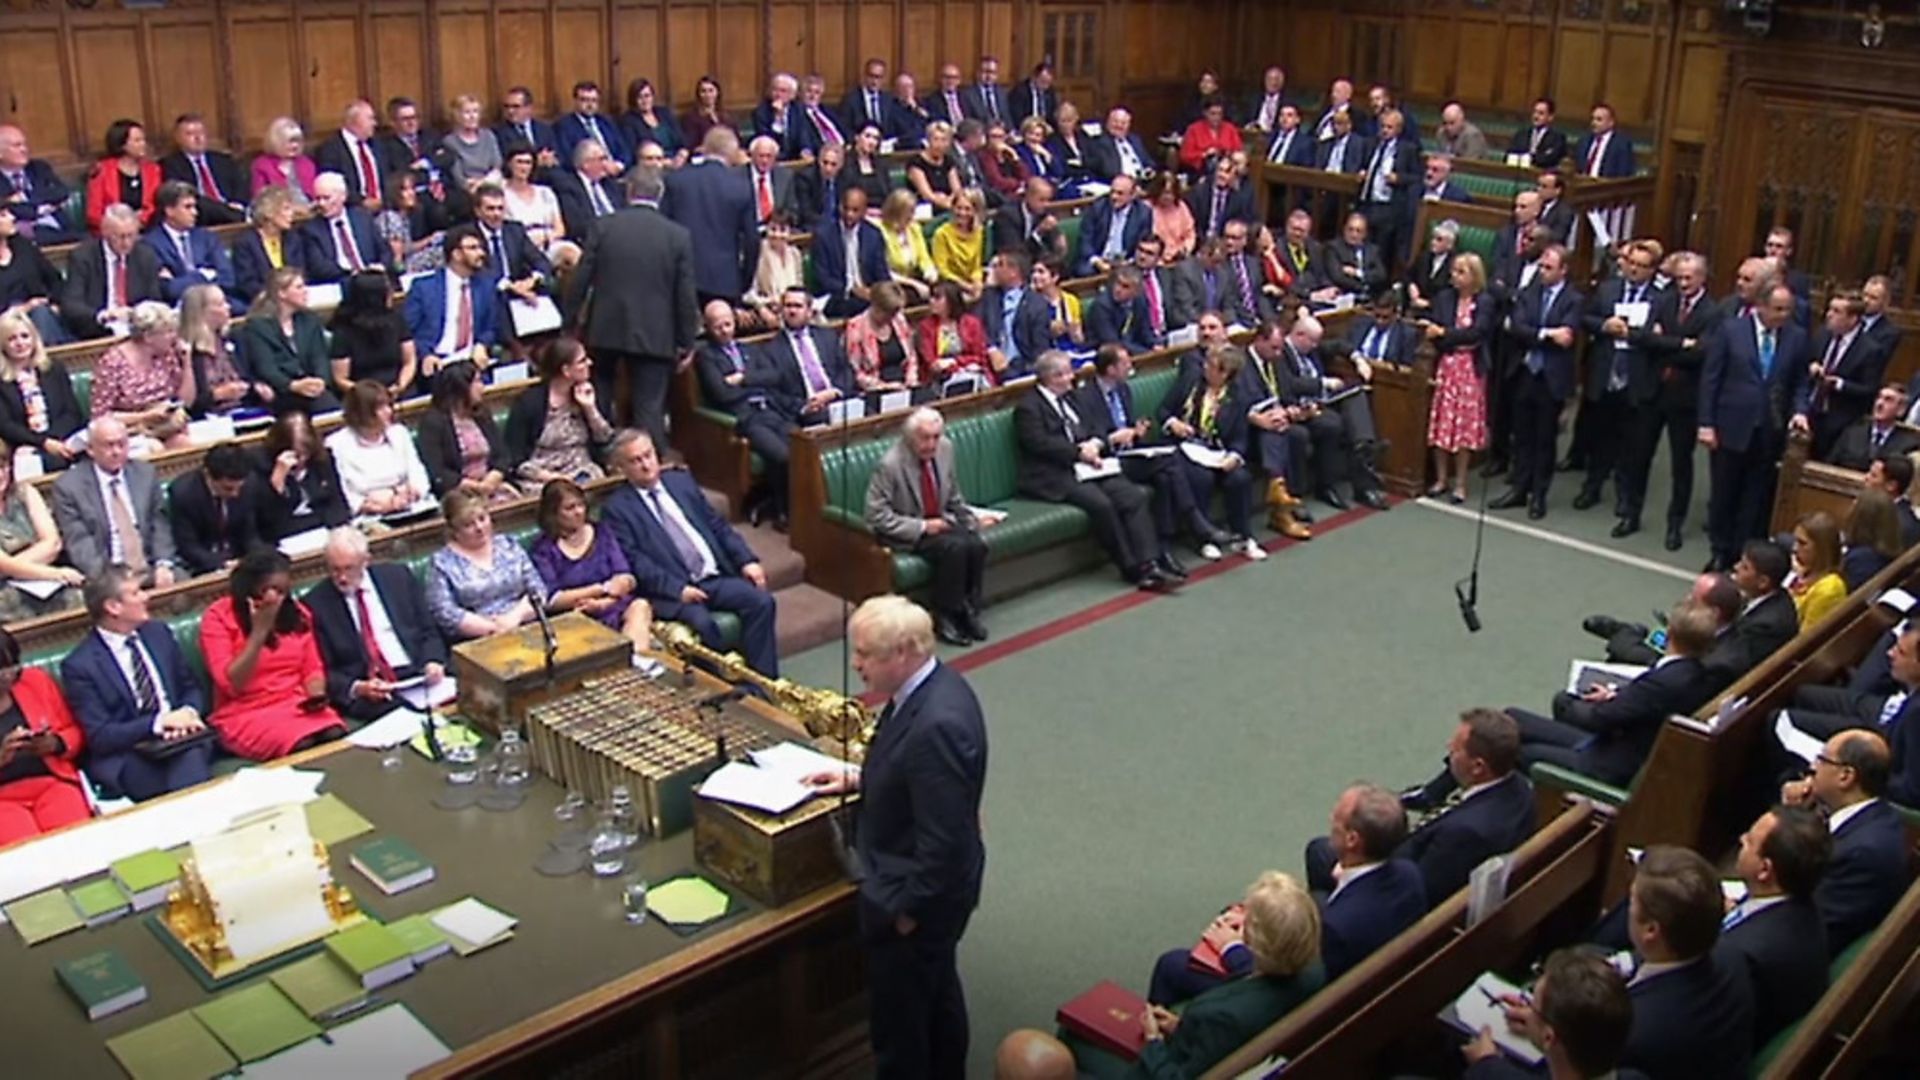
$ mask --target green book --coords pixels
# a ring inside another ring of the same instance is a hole
[[[259,1060],[320,1034],[321,1030],[270,981],[263,980],[220,996],[192,1010],[193,1014],[242,1064]]]
[[[317,1021],[342,1013],[365,1001],[368,994],[357,978],[332,957],[316,954],[277,970],[270,977],[271,981],[308,1016]]]
[[[31,946],[83,927],[86,923],[64,891],[57,888],[18,900],[4,907],[6,915],[26,945]]]
[[[370,920],[326,939],[328,951],[368,990],[376,989],[410,975],[414,969],[412,955],[406,943],[385,925]]]
[[[388,836],[362,845],[354,849],[349,860],[352,866],[370,879],[387,895],[393,895],[429,882],[435,877],[434,867],[414,848],[395,837]]]
[[[448,935],[433,925],[428,914],[422,913],[406,917],[389,924],[388,929],[405,944],[416,964],[421,965],[447,954],[452,948]]]
[[[90,1020],[97,1020],[145,1001],[149,992],[132,968],[117,951],[106,949],[56,965],[55,972],[58,979],[86,1011]]]
[[[85,921],[88,928],[96,928],[116,920],[131,910],[130,897],[110,878],[102,878],[73,889],[69,892],[69,898],[74,908]]]
[[[231,1072],[239,1063],[192,1012],[182,1012],[107,1041],[106,1047],[133,1080],[204,1080]]]
[[[306,804],[305,809],[311,835],[317,841],[329,847],[373,831],[373,824],[334,794],[329,793]]]
[[[113,862],[109,867],[112,878],[131,898],[133,910],[137,912],[147,910],[164,902],[179,876],[180,864],[178,857],[166,851],[152,850]]]

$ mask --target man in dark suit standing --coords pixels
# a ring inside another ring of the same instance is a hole
[[[659,212],[664,183],[658,170],[642,166],[627,179],[633,205],[601,223],[587,241],[572,278],[569,310],[579,314],[583,340],[610,370],[612,417],[617,424],[637,424],[665,446],[665,396],[676,362],[690,354],[699,330],[693,248],[689,231]]]
[[[303,598],[312,613],[317,641],[327,672],[327,698],[337,712],[359,722],[372,722],[404,704],[393,692],[393,684],[421,676],[430,687],[445,677],[449,650],[429,614],[422,586],[402,564],[373,564],[365,534],[349,525],[331,530],[324,553],[328,578],[309,590]]]
[[[1575,164],[1581,175],[1594,178],[1621,178],[1633,176],[1637,168],[1633,145],[1628,136],[1617,130],[1615,113],[1610,105],[1598,102],[1592,109],[1589,134],[1583,138],[1576,153]]]
[[[1520,292],[1509,320],[1508,333],[1521,357],[1512,367],[1502,390],[1513,398],[1514,434],[1513,464],[1508,491],[1488,504],[1492,510],[1527,506],[1530,519],[1545,517],[1547,495],[1555,465],[1555,445],[1560,407],[1573,392],[1574,372],[1573,346],[1582,307],[1581,297],[1566,281],[1566,249],[1555,244],[1542,251],[1532,283]]]
[[[88,776],[105,792],[143,800],[208,781],[214,744],[211,740],[166,753],[163,745],[205,732],[208,700],[170,629],[150,616],[147,596],[136,574],[123,564],[112,564],[92,574],[84,590],[85,603],[93,628],[61,663],[61,682],[73,712],[86,734]]]
[[[1765,282],[1753,292],[1756,304],[1750,316],[1725,319],[1709,342],[1699,401],[1699,441],[1710,449],[1711,487],[1709,529],[1716,566],[1729,566],[1739,542],[1762,534],[1770,515],[1778,463],[1791,431],[1809,432],[1806,409],[1808,363],[1805,333],[1791,323],[1794,302],[1791,291],[1774,280],[1765,260],[1749,259],[1741,268],[1741,277]]]
[[[1413,215],[1413,196],[1423,172],[1418,141],[1405,134],[1405,116],[1397,109],[1389,109],[1380,116],[1378,136],[1367,160],[1356,203],[1368,221],[1369,233],[1386,263],[1398,264],[1404,253],[1406,233],[1411,231]]]
[[[745,509],[749,522],[757,524],[763,515],[771,518],[777,528],[783,528],[787,517],[790,433],[795,427],[803,402],[788,395],[782,374],[756,347],[740,345],[735,339],[736,322],[733,306],[722,300],[709,301],[703,311],[707,337],[695,353],[695,371],[700,384],[702,404],[734,416],[734,429],[765,461],[763,498],[752,499]]]
[[[759,242],[754,192],[744,178],[729,165],[740,149],[733,130],[723,126],[712,129],[703,141],[701,159],[669,174],[668,205],[672,219],[684,227],[693,238],[696,290],[702,302],[717,299],[737,302],[749,287],[758,262]]]
[[[976,82],[961,91],[962,106],[968,117],[987,123],[998,122],[1011,124],[1011,112],[1004,87],[998,82],[999,64],[997,58],[987,55],[981,57],[978,64]]]
[[[1826,946],[1835,957],[1860,937],[1874,930],[1905,893],[1910,879],[1904,827],[1899,813],[1884,798],[1893,759],[1887,741],[1879,732],[1854,728],[1829,737],[1805,778],[1785,783],[1780,800],[1787,805],[1814,808],[1826,815],[1832,841],[1831,857],[1813,897],[1824,922]]]
[[[1546,171],[1539,174],[1536,185],[1540,196],[1539,221],[1564,241],[1573,236],[1576,225],[1576,213],[1565,192],[1565,182],[1558,171]]]
[[[1656,297],[1652,282],[1657,263],[1654,253],[1643,244],[1629,244],[1623,263],[1623,274],[1600,283],[1586,306],[1583,319],[1588,341],[1587,378],[1580,409],[1589,412],[1588,470],[1582,487],[1572,503],[1580,511],[1600,503],[1605,482],[1611,477],[1615,485],[1615,523],[1610,535],[1617,540],[1639,531],[1652,448],[1642,433],[1656,420],[1653,405],[1660,386],[1650,348],[1653,327],[1652,310]],[[1643,461],[1638,451],[1650,451]]]
[[[1708,266],[1704,257],[1687,251],[1676,263],[1673,287],[1656,295],[1652,334],[1648,344],[1659,367],[1660,390],[1654,404],[1655,420],[1643,431],[1644,441],[1637,453],[1650,462],[1663,433],[1668,447],[1671,483],[1664,542],[1665,550],[1676,551],[1683,545],[1685,523],[1692,501],[1695,450],[1698,432],[1698,389],[1706,352],[1705,346],[1725,312],[1721,304],[1707,292]]]
[[[619,184],[609,174],[612,161],[603,145],[593,140],[583,140],[576,144],[569,158],[570,168],[557,167],[547,172],[545,179],[554,192],[569,239],[582,245],[592,234],[599,221],[615,213],[623,201]],[[722,128],[727,134],[731,138],[731,130]]]
[[[797,408],[796,422],[803,428],[829,423],[831,403],[856,396],[855,380],[845,353],[842,334],[826,327],[813,325],[812,300],[804,288],[791,285],[780,298],[781,328],[761,348],[777,375],[780,395]]]
[[[933,632],[942,642],[961,647],[988,640],[988,633],[980,620],[987,545],[980,535],[982,526],[958,484],[953,445],[945,436],[945,422],[939,410],[924,406],[914,410],[902,425],[901,435],[874,470],[865,497],[865,519],[876,538],[893,549],[913,552],[928,562],[932,568]]]
[[[1516,130],[1509,144],[1508,154],[1527,154],[1534,169],[1555,169],[1567,154],[1567,140],[1565,134],[1554,128],[1555,104],[1551,98],[1542,98],[1535,101],[1531,108],[1529,125]]]
[[[1873,275],[1866,280],[1861,290],[1863,308],[1862,326],[1868,337],[1889,357],[1897,355],[1903,332],[1887,314],[1891,295],[1891,282],[1885,275]],[[1915,397],[1910,387],[1909,401]]]
[[[177,117],[173,129],[174,151],[160,160],[163,179],[183,181],[199,195],[199,222],[207,227],[245,222],[249,198],[246,176],[230,155],[209,148],[205,120],[199,113],[189,112]]]
[[[1598,684],[1579,697],[1562,690],[1553,698],[1551,719],[1517,708],[1507,710],[1519,724],[1524,763],[1550,762],[1622,788],[1630,784],[1650,752],[1659,730],[1669,716],[1690,714],[1710,698],[1713,687],[1701,659],[1714,645],[1717,628],[1717,615],[1708,606],[1688,600],[1676,605],[1669,617],[1667,654],[1657,664],[1627,684]]]
[[[776,604],[758,556],[706,499],[696,482],[684,471],[663,472],[656,449],[646,432],[628,429],[616,436],[608,454],[612,466],[627,482],[607,499],[602,514],[625,554],[638,583],[638,594],[651,604],[656,618],[687,624],[710,649],[726,647],[712,612],[731,611],[741,619],[740,650],[749,667],[769,677],[778,677]]]
[[[42,247],[78,240],[79,233],[68,227],[61,214],[72,193],[48,162],[32,157],[24,130],[14,124],[0,124],[0,204],[9,205],[23,233]]]
[[[865,600],[848,622],[855,664],[870,693],[888,698],[862,766],[817,774],[806,779],[821,795],[858,791],[862,798],[852,818],[849,858],[858,887],[858,914],[867,967],[876,1076],[890,1080],[963,1077],[969,1036],[964,996],[957,969],[957,946],[980,896],[985,854],[979,823],[989,744],[979,702],[963,678],[934,657],[933,623],[925,611],[902,597],[889,595]]]
[[[862,127],[870,124],[880,129],[884,135],[888,134],[890,115],[886,61],[878,58],[868,58],[863,65],[863,75],[860,83],[849,90],[838,110],[838,118],[846,126],[844,134],[849,138]]]
[[[156,226],[145,235],[144,243],[152,247],[159,269],[158,273],[163,297],[170,303],[178,304],[190,287],[202,284],[218,285],[227,296],[230,308],[235,315],[245,314],[248,299],[239,293],[235,280],[235,272],[226,245],[211,232],[197,225],[199,196],[185,181],[163,182],[155,200],[160,219]]]
[[[866,312],[871,288],[892,279],[887,263],[886,242],[878,228],[866,220],[867,196],[862,188],[849,186],[841,190],[837,215],[823,220],[815,230],[809,254],[816,283],[825,301],[823,312],[828,318],[845,318]]]
[[[1058,103],[1058,93],[1054,88],[1055,71],[1050,63],[1042,62],[1035,65],[1028,78],[1017,84],[1009,98],[1010,120],[1009,127],[1016,130],[1027,117],[1037,116],[1052,127]]]
[[[257,536],[258,486],[264,479],[256,480],[252,456],[240,445],[226,441],[209,448],[199,469],[180,475],[169,484],[167,504],[174,542],[180,559],[192,576],[227,571],[261,539]]]
[[[1374,784],[1356,784],[1342,792],[1333,807],[1325,843],[1309,843],[1305,858],[1308,886],[1322,901],[1322,960],[1330,980],[1337,978],[1424,916],[1429,906],[1420,869],[1395,854],[1408,837],[1406,813],[1396,794]]]
[[[61,318],[77,339],[105,338],[113,332],[107,324],[128,322],[134,305],[146,300],[164,300],[156,254],[150,246],[140,243],[140,225],[136,211],[119,204],[104,213],[99,237],[83,241],[68,259],[65,287],[58,304]]]
[[[1107,273],[1112,267],[1130,261],[1138,244],[1153,228],[1151,209],[1137,202],[1138,186],[1133,178],[1123,174],[1112,177],[1110,194],[1095,201],[1082,215],[1078,237],[1078,249],[1073,268],[1075,276],[1084,277]]]
[[[1173,582],[1159,567],[1161,549],[1153,521],[1150,493],[1122,475],[1116,465],[1108,465],[1104,445],[1074,399],[1071,359],[1056,349],[1040,352],[1033,368],[1038,384],[1018,400],[1014,419],[1020,454],[1017,470],[1018,490],[1031,498],[1074,505],[1089,514],[1093,535],[1127,582],[1147,591],[1165,591]]]
[[[1814,331],[1808,352],[1813,362],[1808,404],[1813,433],[1813,455],[1816,460],[1828,460],[1845,429],[1868,416],[1891,355],[1883,352],[1861,327],[1864,304],[1857,293],[1843,292],[1828,297],[1823,325]]]
[[[1087,343],[1095,348],[1115,343],[1132,355],[1148,352],[1156,346],[1146,299],[1141,295],[1142,273],[1136,266],[1124,263],[1113,267],[1108,276],[1109,285],[1087,303],[1083,320]]]
[[[1727,912],[1714,954],[1716,963],[1746,976],[1756,1007],[1754,1041],[1759,1046],[1810,1010],[1827,989],[1829,956],[1821,915],[1813,897],[1831,855],[1831,836],[1825,821],[1811,809],[1776,807],[1762,814],[1741,837],[1734,871],[1746,887],[1746,895]]]
[[[492,128],[503,153],[512,145],[521,144],[531,147],[535,153],[536,169],[542,172],[560,167],[561,160],[557,135],[553,125],[534,116],[533,95],[525,85],[509,88],[502,100],[501,121]]]
[[[382,207],[382,195],[387,174],[397,168],[405,168],[414,159],[390,160],[386,148],[376,143],[377,115],[372,102],[361,99],[348,104],[342,117],[340,129],[321,143],[313,153],[314,164],[319,171],[337,173],[345,179],[347,186],[347,206],[364,208],[368,213],[377,213]]]
[[[1870,414],[1849,426],[1840,436],[1825,460],[1842,467],[1862,471],[1869,469],[1876,458],[1907,455],[1920,448],[1920,438],[1900,423],[1906,415],[1908,398],[1905,389],[1896,384],[1890,383],[1881,387],[1876,396]]]

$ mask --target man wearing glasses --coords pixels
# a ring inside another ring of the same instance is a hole
[[[1856,728],[1835,734],[1825,742],[1806,777],[1785,783],[1780,800],[1787,805],[1813,807],[1825,814],[1832,837],[1831,860],[1814,895],[1824,922],[1829,952],[1836,956],[1862,935],[1871,932],[1899,900],[1908,884],[1905,838],[1899,813],[1885,801],[1893,758],[1887,740],[1878,732]],[[1901,638],[1910,647],[1920,630],[1911,630]],[[1903,725],[1911,733],[1916,723]]]

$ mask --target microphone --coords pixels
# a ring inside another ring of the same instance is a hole
[[[1468,578],[1456,583],[1454,589],[1463,621],[1470,633],[1478,633],[1481,629],[1481,623],[1477,614],[1477,568]]]
[[[535,613],[542,632],[545,651],[545,672],[547,681],[551,683],[555,677],[555,664],[557,653],[557,638],[548,611],[545,597],[538,588],[529,583],[524,593]]]

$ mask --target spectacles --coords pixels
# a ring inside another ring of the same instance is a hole
[[[1821,753],[1816,755],[1814,759],[1814,764],[1818,765],[1823,764],[1837,768],[1845,767],[1842,763]]]

